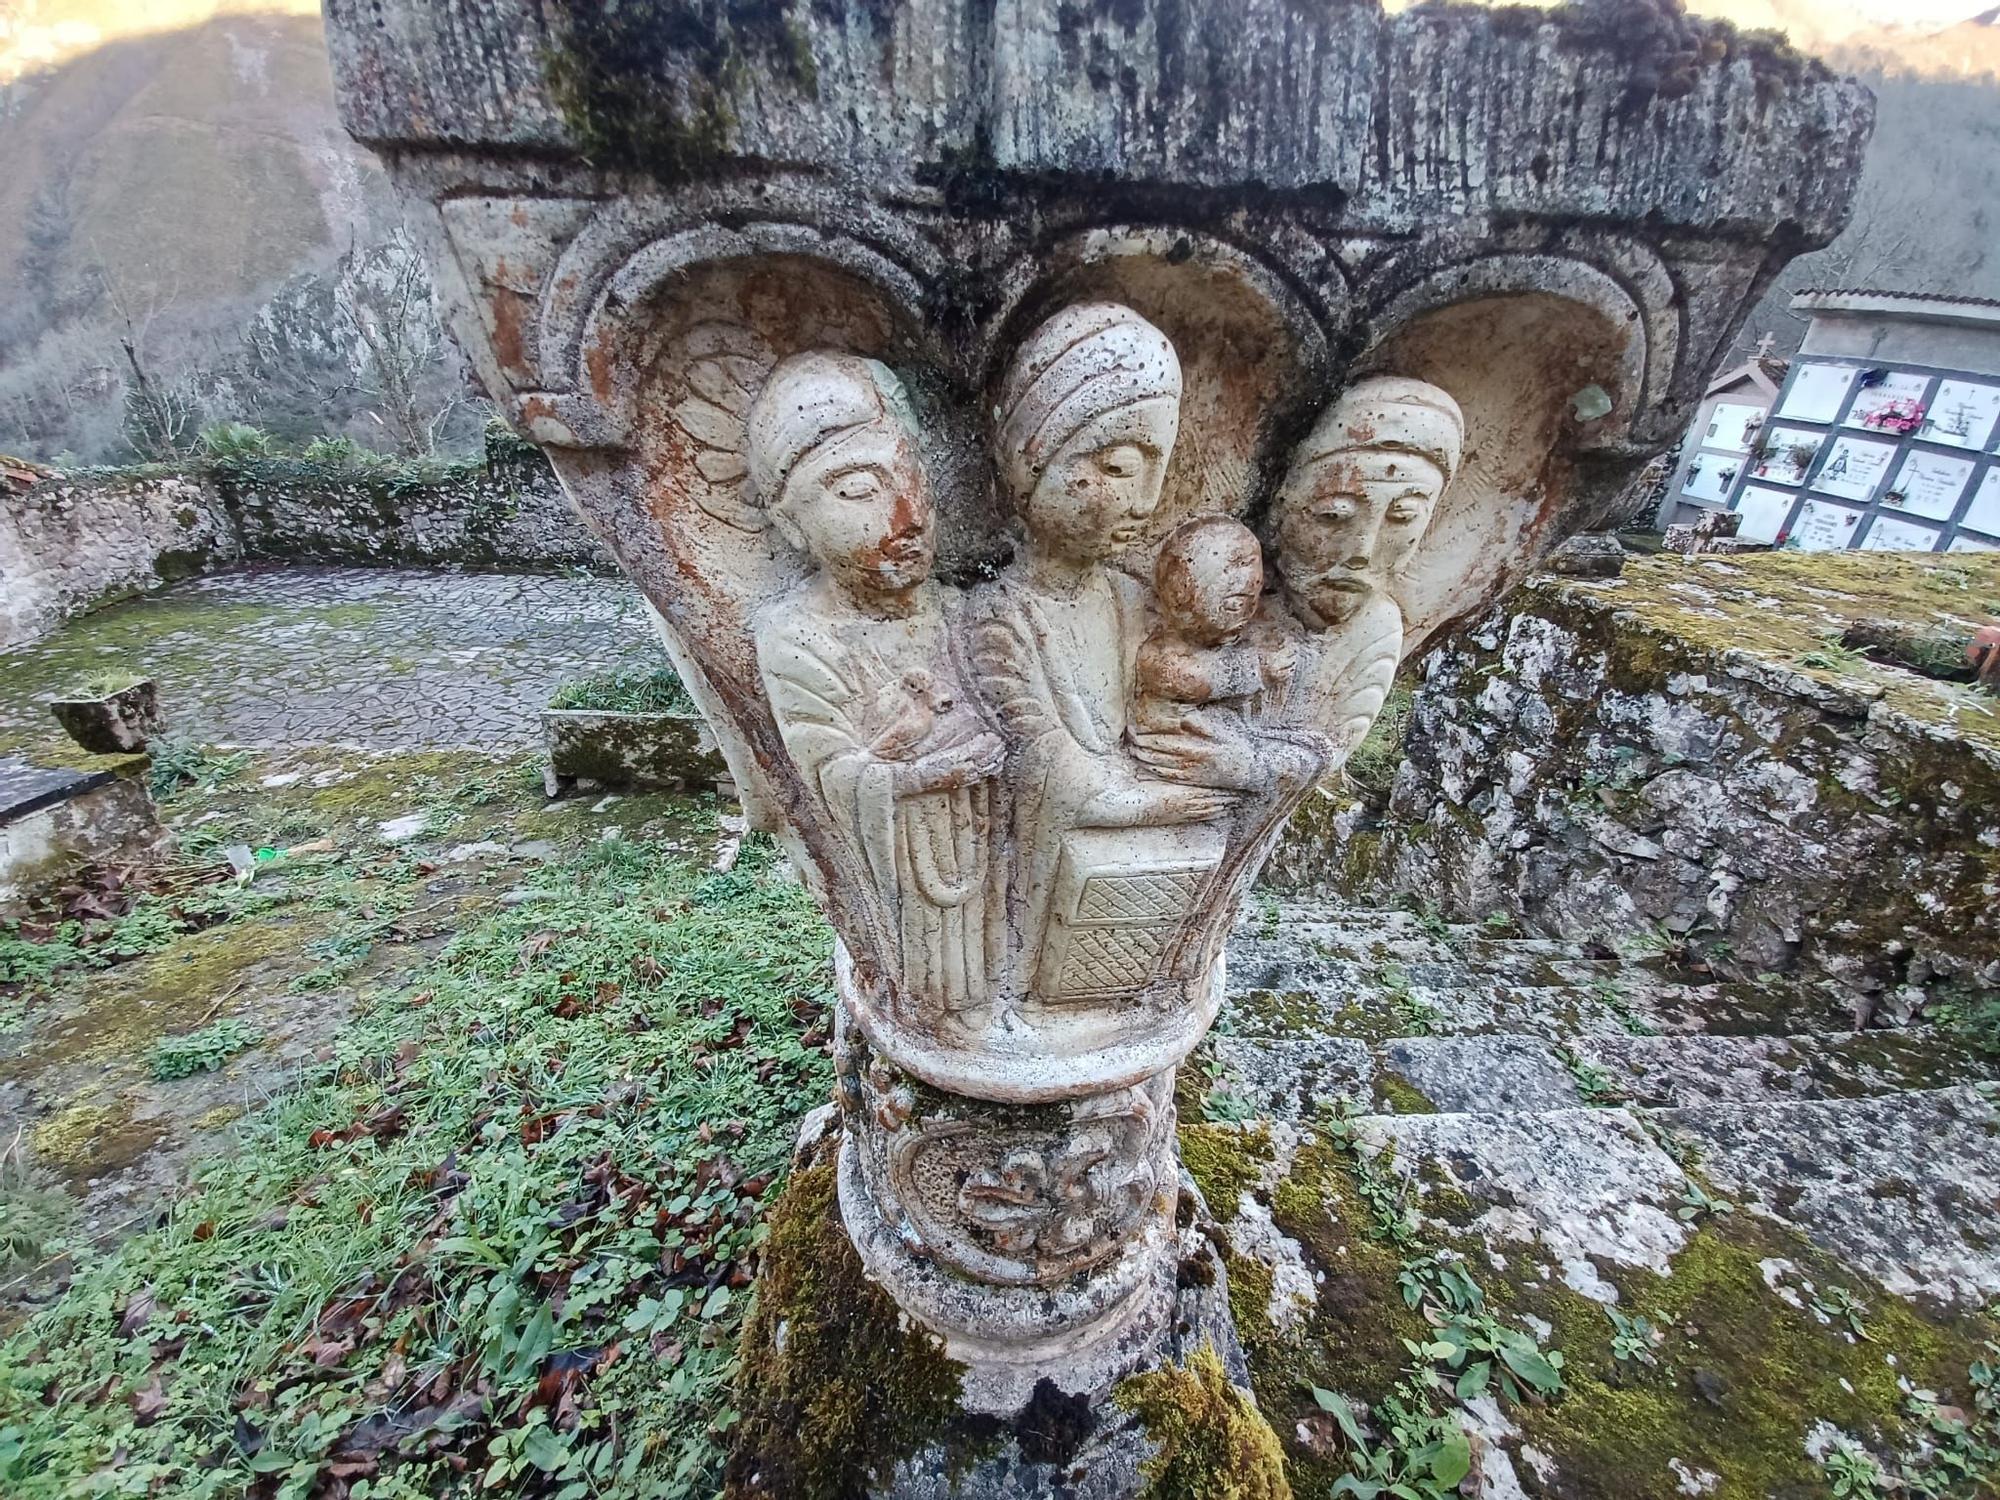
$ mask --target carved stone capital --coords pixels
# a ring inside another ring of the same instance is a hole
[[[655,607],[666,648],[713,728],[755,825],[778,836],[837,930],[843,1061],[842,1214],[871,1272],[976,1370],[976,1401],[999,1410],[1047,1374],[1092,1391],[1157,1348],[1172,1284],[1172,1071],[1202,1039],[1221,999],[1223,937],[1291,811],[1353,751],[1410,655],[1508,590],[1679,431],[1750,302],[1787,261],[1843,227],[1872,113],[1866,92],[1811,65],[1773,72],[1706,32],[1672,48],[1675,87],[1597,15],[1263,0],[1141,0],[1096,7],[916,0],[721,8],[688,0],[326,0],[344,117],[413,199],[456,330],[492,397],[544,446],[579,510]]]

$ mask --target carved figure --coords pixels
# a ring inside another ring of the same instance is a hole
[[[1211,841],[1177,835],[1176,829],[1213,820],[1231,805],[1227,791],[1142,778],[1123,748],[1135,658],[1146,627],[1145,587],[1108,563],[1144,537],[1178,433],[1182,375],[1168,339],[1128,307],[1094,302],[1068,307],[1033,331],[1013,357],[999,401],[999,467],[1026,534],[1022,556],[974,602],[971,642],[977,687],[1012,744],[1017,882],[1011,904],[1022,954],[1021,987],[1046,1004],[1131,992],[1145,985],[1220,854]]]
[[[931,578],[936,520],[904,392],[892,372],[878,362],[847,355],[806,352],[778,364],[747,414],[748,464],[754,495],[783,537],[810,557],[815,569],[799,586],[758,610],[752,621],[762,679],[786,750],[818,793],[829,821],[849,841],[870,884],[878,918],[900,956],[904,987],[946,1013],[978,1013],[1001,969],[1004,913],[994,839],[1003,744],[980,720],[956,685],[942,600]]]
[[[1126,734],[1140,760],[1165,779],[1189,779],[1200,772],[1181,757],[1160,754],[1152,747],[1190,731],[1216,740],[1249,732],[1244,713],[1266,689],[1282,692],[1299,657],[1295,644],[1256,629],[1264,581],[1262,550],[1253,532],[1233,518],[1217,515],[1191,519],[1166,538],[1155,560],[1154,587],[1158,622],[1137,655],[1134,713]]]
[[[1453,397],[1433,384],[1383,375],[1359,382],[1334,401],[1295,452],[1273,509],[1272,526],[1284,599],[1305,635],[1305,656],[1289,684],[1265,694],[1261,711],[1274,722],[1318,728],[1330,736],[1341,761],[1365,734],[1389,693],[1403,650],[1403,614],[1393,590],[1398,574],[1415,553],[1433,514],[1463,457],[1465,421]]]

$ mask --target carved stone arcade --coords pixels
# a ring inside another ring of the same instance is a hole
[[[1749,303],[1787,259],[1840,227],[1868,125],[1865,95],[1810,70],[1774,88],[1749,59],[1703,63],[1698,87],[1670,100],[1635,92],[1645,62],[1476,10],[1302,12],[1293,0],[1150,0],[1080,9],[1025,0],[794,4],[781,34],[705,0],[625,7],[623,31],[582,0],[327,0],[345,113],[423,210],[457,332],[490,392],[551,455],[578,507],[657,607],[667,648],[710,718],[756,822],[781,836],[837,929],[840,1207],[869,1272],[969,1365],[968,1405],[1012,1412],[1041,1376],[1096,1391],[1153,1354],[1173,1299],[1178,1194],[1173,1075],[1217,1014],[1225,932],[1287,818],[1365,734],[1404,658],[1502,591],[1677,432]]]

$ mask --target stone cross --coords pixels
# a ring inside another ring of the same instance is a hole
[[[751,6],[700,0],[326,0],[345,123],[380,153],[419,215],[455,331],[494,401],[549,454],[580,511],[657,609],[666,646],[718,735],[753,818],[782,839],[837,930],[839,1204],[867,1270],[967,1368],[967,1405],[1009,1414],[1042,1378],[1089,1395],[1158,1357],[1178,1261],[1174,1076],[1222,1004],[1224,936],[1288,815],[1344,763],[1412,653],[1501,594],[1683,429],[1713,359],[1787,258],[1843,227],[1871,115],[1863,90],[1667,16],[1695,42],[1650,58],[1595,5],[1529,19],[1479,7],[1302,6],[1295,0],[807,0]]]

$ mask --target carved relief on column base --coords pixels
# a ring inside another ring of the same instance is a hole
[[[842,1219],[870,1277],[884,1287],[904,1312],[942,1337],[947,1355],[967,1365],[960,1402],[967,1412],[1010,1417],[1027,1404],[1039,1379],[1050,1378],[1066,1393],[1102,1396],[1127,1375],[1154,1364],[1172,1323],[1177,1257],[1170,1193],[1167,1213],[1154,1215],[1111,1264],[1056,1287],[991,1287],[965,1280],[916,1252],[888,1222],[864,1179],[857,1142],[851,1130],[841,1142],[838,1184]]]

